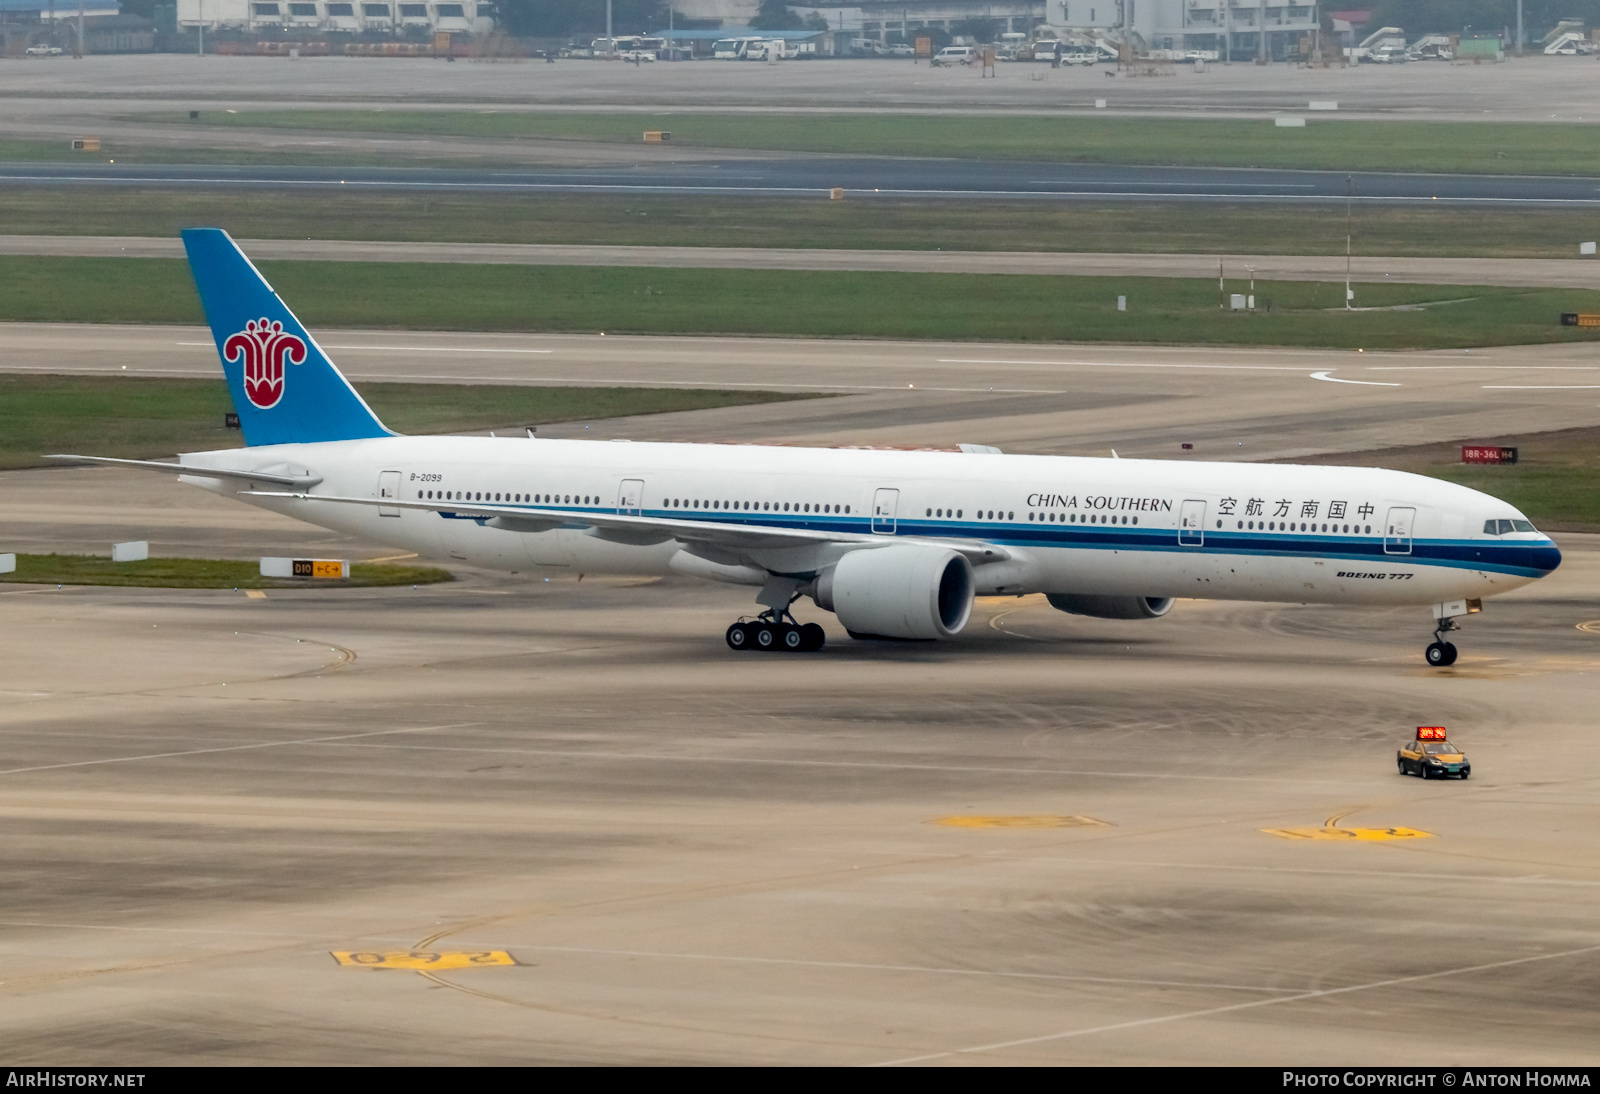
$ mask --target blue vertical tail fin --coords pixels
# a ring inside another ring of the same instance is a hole
[[[189,263],[215,341],[247,446],[368,438],[392,436],[227,233],[218,228],[194,228],[181,231]]]

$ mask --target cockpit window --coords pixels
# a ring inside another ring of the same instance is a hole
[[[1533,532],[1536,530],[1530,521],[1517,519],[1511,522],[1516,532]]]

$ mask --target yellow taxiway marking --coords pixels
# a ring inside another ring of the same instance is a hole
[[[1600,620],[1591,620],[1576,625],[1576,629],[1586,632],[1600,634]]]
[[[1264,833],[1288,839],[1378,841],[1424,838],[1432,838],[1434,834],[1406,827],[1374,828],[1340,828],[1323,826],[1318,827],[1275,828],[1261,829]]]
[[[246,590],[245,594],[247,598],[254,599],[266,599],[266,592],[259,590]]]
[[[1081,815],[1045,815],[989,816],[956,815],[937,818],[930,822],[943,826],[969,828],[1063,828],[1108,826],[1108,822]]]
[[[340,966],[379,969],[440,970],[495,966],[513,966],[519,963],[506,951],[336,951],[331,954]]]

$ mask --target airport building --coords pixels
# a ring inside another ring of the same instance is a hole
[[[494,29],[493,4],[472,0],[409,2],[405,0],[194,0],[177,0],[177,23],[180,28],[199,27],[245,31],[284,30],[381,34],[449,32],[456,33],[488,33]]]
[[[48,0],[0,0],[0,23],[19,24],[40,24],[47,25],[76,20],[81,12],[76,0],[63,0],[53,3]],[[120,13],[120,0],[84,0],[82,13],[86,19],[115,17]]]
[[[1087,31],[1116,35],[1125,32],[1137,49],[1210,50],[1236,58],[1262,56],[1282,60],[1300,48],[1302,37],[1313,34],[1319,26],[1317,3],[1291,0],[1013,0],[990,3],[971,0],[868,0],[861,4],[864,37],[907,36],[926,26],[948,31],[967,19],[989,19],[1002,23],[1001,32],[1030,32],[1046,26],[1060,34]]]

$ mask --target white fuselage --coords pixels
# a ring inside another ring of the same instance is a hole
[[[554,569],[590,573],[659,574],[673,572],[757,585],[767,573],[805,575],[836,561],[849,544],[689,553],[677,539],[632,544],[579,526],[530,531],[496,528],[479,516],[318,503],[315,494],[417,501],[462,500],[573,513],[618,513],[779,529],[807,529],[1001,547],[1000,560],[974,567],[979,595],[1037,592],[1359,604],[1424,604],[1495,595],[1541,577],[1560,562],[1551,540],[1533,530],[1486,534],[1484,523],[1523,518],[1513,508],[1482,493],[1427,477],[1379,469],[884,450],[454,437],[389,438],[270,446],[185,455],[185,466],[298,474],[320,478],[307,499],[245,497],[248,501],[314,524],[435,557],[511,571]],[[237,493],[238,482],[185,477],[221,494]]]

